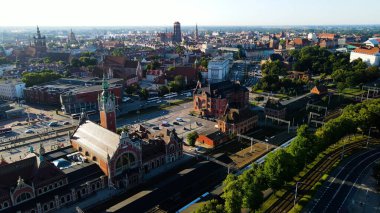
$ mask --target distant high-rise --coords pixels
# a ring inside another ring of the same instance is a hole
[[[198,28],[196,23],[195,34],[195,39],[197,42],[199,38],[198,35],[199,37],[198,32]]]
[[[174,23],[174,31],[173,36],[172,38],[173,42],[180,42],[182,41],[181,32],[181,27],[179,22],[178,21]]]

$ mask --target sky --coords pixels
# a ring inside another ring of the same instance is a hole
[[[364,1],[350,0],[316,0],[312,1],[300,0],[185,0],[67,0],[63,1],[51,0],[6,0],[0,2],[0,26],[121,26],[169,26],[178,21],[185,26],[197,25],[212,26],[265,26],[302,25],[347,25],[380,24],[379,12],[380,0],[368,0]]]

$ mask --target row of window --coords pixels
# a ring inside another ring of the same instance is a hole
[[[42,187],[44,188],[39,188],[38,191],[38,195],[40,195],[47,192],[62,186],[64,185],[63,180],[58,181],[60,182],[56,182],[53,184],[51,184],[47,186]]]

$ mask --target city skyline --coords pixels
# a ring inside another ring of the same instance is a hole
[[[168,0],[160,1],[146,0],[137,2],[129,1],[114,0],[107,2],[97,1],[89,2],[77,2],[73,0],[69,0],[64,4],[57,6],[46,0],[38,0],[34,1],[2,2],[3,8],[10,8],[0,13],[0,26],[115,26],[169,26],[177,20],[184,26],[191,26],[197,24],[205,26],[281,26],[314,25],[375,25],[380,23],[372,18],[376,16],[376,5],[380,6],[379,2],[375,0],[370,0],[366,3],[372,6],[362,10],[357,10],[358,5],[353,1],[338,0],[333,2],[326,0],[319,1],[318,4],[306,3],[299,0],[273,0],[273,4],[266,1],[253,1],[243,0],[237,1],[226,0],[218,1],[214,0],[204,1],[197,0],[185,5],[182,1]]]

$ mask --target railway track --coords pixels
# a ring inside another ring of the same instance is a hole
[[[298,187],[298,195],[296,201],[297,203],[301,199],[303,195],[313,187],[315,183],[317,183],[323,175],[330,170],[337,161],[342,155],[343,148],[342,147],[333,151],[328,155],[323,158],[310,170],[298,181],[303,183]],[[282,212],[289,212],[294,206],[294,190],[289,190],[282,196],[268,209],[264,212],[271,212],[275,213]],[[366,145],[366,141],[362,140],[357,142],[345,145],[344,154],[350,154],[358,149],[362,148]]]
[[[44,133],[39,134],[37,135],[33,135],[25,137],[14,139],[16,140],[5,141],[1,143],[0,144],[1,147],[7,146],[11,146],[13,147],[9,147],[9,148],[13,148],[25,145],[25,144],[29,144],[28,141],[31,140],[41,138],[41,136],[49,136],[49,132],[50,134],[56,132],[58,136],[59,135],[58,133],[66,132],[67,131],[73,130],[77,127],[73,126],[69,126],[71,127],[67,127]],[[23,144],[15,146],[13,146],[11,145],[13,145],[23,142]],[[56,136],[54,136],[50,138],[54,138]],[[7,150],[5,149],[0,149],[3,150]],[[60,137],[62,136],[61,134]],[[41,140],[43,140],[42,138]]]

